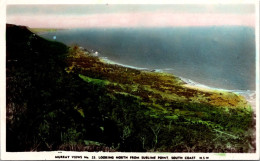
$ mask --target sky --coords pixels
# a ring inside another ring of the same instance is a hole
[[[7,5],[7,23],[28,26],[32,28],[83,28],[116,27],[174,27],[197,26],[244,26],[255,27],[255,16],[254,5],[248,4],[207,4],[203,5],[197,4],[166,4],[168,5],[158,4],[145,5],[137,4],[120,4],[122,5],[114,4],[91,4],[87,5]]]

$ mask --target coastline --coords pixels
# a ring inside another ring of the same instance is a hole
[[[117,65],[122,66],[128,68],[130,68],[140,70],[150,70],[147,68],[142,68],[129,65],[122,64],[111,60],[106,57],[99,57],[101,61],[105,62],[104,63]]]
[[[256,91],[248,90],[231,90],[223,89],[219,88],[211,87],[198,83],[186,78],[180,77],[179,78],[187,84],[183,85],[188,88],[196,89],[206,91],[210,91],[214,90],[219,91],[229,92],[237,94],[243,96],[251,106],[255,114],[256,112]]]
[[[209,91],[218,91],[229,92],[237,94],[243,96],[251,106],[255,114],[256,112],[256,91],[250,90],[231,90],[212,87],[199,83],[187,78],[181,77],[177,75],[175,76],[179,77],[185,84],[183,85],[188,88],[193,89],[205,91],[211,92]],[[106,57],[101,57],[97,56],[101,59],[100,60],[104,62],[104,63],[117,65],[129,68],[146,71],[164,73],[168,73],[167,70],[159,69],[152,69],[137,67],[129,65],[122,64],[111,60]],[[170,72],[169,74],[171,74]]]

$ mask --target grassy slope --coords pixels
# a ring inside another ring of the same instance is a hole
[[[143,71],[105,63],[97,57],[93,57],[90,53],[81,50],[76,46],[69,48],[61,44],[44,40],[36,35],[36,40],[26,28],[19,32],[23,45],[13,38],[21,28],[12,26],[7,29],[7,60],[7,81],[8,85],[7,92],[8,135],[7,144],[12,146],[6,148],[10,151],[43,150],[86,150],[91,151],[95,150],[112,151],[144,151],[219,152],[242,152],[255,151],[251,143],[252,137],[250,132],[252,124],[252,110],[244,98],[233,93],[219,91],[194,89],[187,86],[178,78],[170,74]],[[28,131],[20,132],[25,126]],[[27,63],[19,63],[23,60]]]

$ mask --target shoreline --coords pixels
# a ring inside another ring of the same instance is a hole
[[[256,91],[254,90],[232,90],[224,89],[220,88],[212,87],[202,84],[198,82],[193,81],[193,80],[176,75],[174,76],[176,76],[182,80],[185,84],[184,85],[185,87],[199,90],[208,91],[218,91],[229,92],[237,94],[243,96],[251,106],[255,114],[256,112]],[[167,70],[161,69],[153,69],[137,67],[129,65],[122,64],[109,59],[107,57],[97,56],[102,62],[109,64],[112,64],[134,69],[145,71],[155,72],[160,73],[166,73],[171,74],[173,73],[168,73]]]
[[[244,97],[251,106],[255,114],[256,112],[256,91],[250,90],[231,90],[223,89],[219,88],[211,87],[198,83],[186,78],[180,77],[178,76],[180,79],[186,83],[184,86],[189,88],[201,90],[206,91],[213,91],[211,90],[217,91],[221,91],[234,93],[240,95]]]

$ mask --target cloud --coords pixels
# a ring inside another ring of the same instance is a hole
[[[198,26],[224,26],[228,25],[237,26],[247,26],[254,27],[255,19],[253,14],[224,14],[214,13],[210,14],[198,13],[180,13],[158,12],[140,12],[138,13],[119,13],[103,14],[81,15],[80,16],[74,15],[19,15],[11,15],[7,17],[7,23],[12,23],[16,24],[29,26],[33,28],[85,28],[108,27],[171,27]]]
[[[17,15],[25,14],[29,15],[42,14],[49,15],[47,14],[64,15],[77,15],[96,14],[100,14],[123,13],[127,13],[148,12],[160,12],[183,13],[211,13],[234,14],[247,14],[254,13],[254,9],[255,9],[253,4],[212,4],[158,4],[154,5],[150,4],[111,4],[107,5],[105,4],[71,5],[64,5],[58,4],[60,5],[11,5],[7,6],[7,14],[12,15],[16,14]]]

